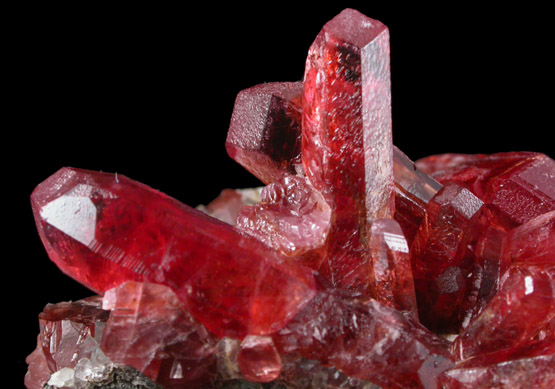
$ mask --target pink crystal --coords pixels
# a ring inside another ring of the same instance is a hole
[[[278,378],[282,369],[282,363],[281,358],[275,346],[271,337],[251,335],[244,338],[241,343],[239,352],[237,357],[238,365],[243,375],[248,381],[257,382],[271,382]]]
[[[242,91],[237,96],[226,143],[226,148],[229,155],[262,181],[267,184],[274,182],[281,178],[284,172],[294,174],[301,161],[299,153],[301,138],[300,118],[301,114],[300,104],[302,89],[302,83],[283,82],[285,83],[270,83],[258,85]]]
[[[224,189],[217,198],[212,201],[206,206],[200,205],[196,208],[203,212],[219,220],[231,225],[235,226],[237,217],[242,207],[254,205],[260,201],[260,189],[254,188],[252,189]]]
[[[459,389],[465,388],[472,389],[509,388],[514,389],[541,388],[552,388],[555,384],[555,342],[533,342],[523,347],[503,350],[481,355],[458,364],[451,369],[445,371],[439,378],[439,383],[442,388]]]
[[[434,382],[436,377],[444,370],[452,366],[447,348],[449,343],[438,337],[398,311],[372,300],[365,304],[352,302],[328,292],[320,292],[288,325],[273,336],[276,344],[281,353],[297,353],[308,359],[317,359],[325,365],[332,365],[347,375],[372,382],[385,387],[424,387],[423,382]]]
[[[44,383],[48,381],[52,372],[50,370],[45,356],[43,350],[39,334],[37,341],[37,348],[29,355],[28,355],[25,361],[29,367],[24,379],[24,384],[27,389],[43,389]]]
[[[162,285],[146,283],[128,282],[107,291],[103,299],[103,308],[111,311],[101,342],[101,347],[105,354],[117,365],[132,366],[154,381],[166,386],[185,385],[208,385],[215,379],[216,360],[214,348],[218,340],[193,319],[171,289]]]
[[[67,168],[61,170],[41,184],[32,194],[32,204],[39,232],[50,257],[64,272],[100,294],[126,281],[151,281],[169,286],[186,305],[196,319],[217,335],[268,334],[278,330],[314,296],[313,276],[310,271],[285,260],[276,253],[250,237],[242,235],[230,226],[205,215],[163,194],[123,176]]]
[[[374,296],[380,302],[400,310],[410,312],[415,318],[418,317],[415,292],[408,246],[400,226],[394,219],[378,219],[373,222],[370,231],[370,245],[371,265],[369,272],[372,278],[371,283],[375,289]]]
[[[506,275],[500,290],[478,317],[471,322],[460,334],[454,343],[454,353],[460,359],[467,359],[475,355],[523,345],[534,337],[555,315],[555,268],[553,264],[540,265],[526,264],[514,264]]]
[[[426,216],[427,205],[436,194],[441,189],[442,185],[429,176],[417,169],[414,163],[400,150],[394,146],[393,149],[393,162],[395,189],[395,211],[394,218],[399,222],[409,246],[411,244],[418,228]]]
[[[321,261],[321,256],[318,251],[326,242],[331,216],[331,210],[320,193],[316,191],[307,183],[305,178],[294,176],[286,176],[278,181],[264,188],[261,193],[262,202],[254,206],[243,207],[237,219],[237,228],[256,238],[285,255],[295,257],[304,264],[317,269]]]
[[[314,187],[323,193],[334,213],[328,243],[325,265],[321,272],[336,285],[367,293],[369,286],[364,274],[368,264],[365,251],[369,226],[373,219],[392,217],[394,209],[391,124],[389,54],[389,34],[386,26],[351,9],[346,9],[326,24],[310,48],[306,63],[303,94],[302,158],[307,178]]]

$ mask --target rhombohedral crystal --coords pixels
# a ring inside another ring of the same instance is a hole
[[[348,8],[327,23],[309,48],[303,81],[259,84],[238,93],[226,142],[227,153],[267,186],[251,190],[227,189],[210,204],[195,209],[124,176],[72,168],[61,169],[38,186],[30,197],[38,231],[50,259],[65,273],[97,294],[79,301],[47,305],[39,316],[40,328],[36,349],[28,356],[27,388],[131,387],[135,388],[248,387],[321,388],[555,388],[555,162],[549,156],[531,152],[514,152],[485,155],[442,154],[413,161],[392,144],[391,100],[388,27]]]

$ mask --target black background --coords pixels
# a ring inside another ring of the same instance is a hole
[[[28,198],[34,187],[61,167],[69,166],[120,173],[160,190],[192,206],[212,200],[222,188],[256,187],[259,183],[226,155],[224,144],[235,97],[240,90],[264,82],[301,80],[308,48],[323,25],[347,5],[306,5],[301,7],[275,3],[225,9],[209,2],[193,8],[156,6],[32,8],[15,11],[8,35],[8,52],[3,61],[11,67],[4,77],[10,84],[3,141],[5,231],[4,290],[7,305],[3,320],[14,327],[18,342],[10,358],[17,363],[17,377],[24,378],[24,357],[33,350],[38,329],[37,315],[46,303],[80,299],[92,293],[64,275],[49,261],[36,231]],[[487,153],[522,150],[537,151],[554,156],[552,110],[552,30],[546,9],[527,7],[488,10],[465,3],[445,7],[407,6],[371,2],[347,4],[390,27],[394,142],[413,159],[442,152]]]

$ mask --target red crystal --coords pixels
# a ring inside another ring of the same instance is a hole
[[[480,315],[469,324],[460,334],[454,343],[455,355],[461,359],[467,359],[478,354],[486,353],[507,348],[522,346],[531,340],[555,315],[555,264],[536,265],[530,264],[515,264],[509,270],[498,293],[484,309]]]
[[[33,208],[39,232],[51,258],[64,272],[95,291],[101,293],[126,281],[151,281],[169,286],[188,307],[195,318],[216,334],[242,336],[249,334],[267,334],[278,330],[314,296],[313,275],[307,270],[287,261],[255,240],[239,233],[231,227],[182,204],[171,198],[123,176],[72,169],[62,169],[39,186],[32,195]]]
[[[455,184],[446,184],[429,203],[426,220],[421,224],[410,250],[420,320],[427,327],[439,333],[456,333],[466,313],[461,308],[469,287],[468,278],[475,261],[475,256],[471,249],[483,230],[483,203],[468,190]]]
[[[243,207],[237,219],[237,228],[256,238],[287,256],[293,256],[307,266],[317,269],[322,261],[319,251],[326,241],[331,217],[331,210],[320,193],[316,191],[307,183],[305,178],[294,176],[286,176],[278,181],[264,188],[261,193],[262,202],[254,206]]]
[[[545,213],[555,210],[555,173],[555,161],[545,155],[539,155],[535,158],[529,159],[497,176],[489,181],[485,200],[500,216],[500,222],[510,226],[517,226]]]
[[[103,308],[111,311],[102,337],[101,348],[109,359],[118,365],[134,367],[148,377],[165,386],[187,385],[194,386],[209,385],[215,377],[216,362],[214,349],[218,340],[193,319],[171,289],[162,285],[146,283],[128,282],[116,288],[107,291],[103,299]]]
[[[485,154],[458,154],[450,153],[425,157],[416,161],[416,167],[442,184],[449,182],[454,182],[466,188],[483,200],[485,196],[487,182],[492,178],[509,169],[520,164],[528,159],[536,157],[539,154],[528,152],[509,152],[507,153]]]
[[[385,25],[348,8],[325,25],[310,48],[303,82],[263,84],[241,91],[237,97],[226,142],[228,154],[267,185],[263,190],[225,190],[215,201],[196,210],[124,176],[66,168],[51,176],[32,193],[32,204],[38,230],[49,255],[62,271],[103,296],[47,306],[41,316],[37,349],[27,358],[26,387],[39,389],[51,379],[54,386],[85,385],[90,375],[132,366],[166,388],[222,386],[235,379],[297,387],[364,388],[431,388],[554,387],[555,379],[555,161],[540,153],[516,152],[485,155],[446,154],[427,157],[414,163],[392,144],[389,60],[389,32]]]
[[[523,347],[502,350],[481,355],[458,364],[451,369],[445,371],[439,378],[440,387],[452,389],[478,389],[501,388],[521,389],[534,388],[552,388],[555,384],[555,342],[540,342],[531,343]]]
[[[282,369],[282,363],[281,358],[275,346],[271,337],[265,336],[254,336],[246,336],[241,343],[239,352],[237,357],[238,365],[244,377],[248,380],[254,382],[271,382],[278,378]]]
[[[226,143],[226,148],[229,155],[262,181],[267,184],[277,181],[286,172],[293,175],[296,171],[296,165],[300,165],[301,119],[301,104],[302,82],[293,83],[270,83],[258,85],[242,91],[238,95],[236,99]]]
[[[365,304],[352,302],[328,292],[320,292],[288,325],[273,336],[277,347],[283,353],[297,353],[308,359],[316,359],[327,365],[331,364],[349,376],[360,378],[387,387],[424,387],[424,382],[433,382],[442,371],[452,366],[448,349],[448,342],[430,332],[398,311],[372,300]]]
[[[394,213],[389,60],[389,34],[386,26],[351,9],[346,9],[325,25],[310,48],[306,63],[303,94],[302,158],[307,178],[314,187],[323,193],[334,213],[328,243],[325,265],[321,272],[337,286],[347,287],[367,294],[369,286],[365,274],[368,262],[366,256],[367,236],[371,221],[380,218],[390,218]]]
[[[505,239],[502,252],[502,259],[508,263],[515,262],[524,262],[535,263],[548,262],[555,263],[555,210],[534,218],[522,225],[511,230]]]
[[[375,298],[382,303],[403,311],[411,313],[415,318],[418,316],[415,292],[408,246],[398,222],[391,219],[380,219],[374,221],[371,226],[369,243],[370,243],[371,266],[368,272],[372,278],[371,283],[373,285]]]
[[[393,162],[395,189],[395,212],[394,217],[400,224],[408,244],[412,244],[416,232],[426,215],[427,206],[430,201],[437,193],[441,189],[442,185],[426,174],[416,168],[415,164],[400,150],[394,146],[393,149]]]
[[[448,154],[430,157],[417,161],[417,167],[430,174],[441,183],[448,182],[456,182],[460,185],[465,186],[492,208],[498,219],[498,223],[506,228],[511,229],[545,213],[555,210],[555,188],[553,184],[555,177],[555,161],[544,154],[524,152],[516,153],[503,153],[488,155],[472,155]]]
[[[219,220],[231,225],[235,225],[237,217],[244,206],[250,206],[254,205],[260,201],[260,190],[256,188],[252,189],[224,189],[218,197],[205,206],[201,205],[197,206],[197,209]]]

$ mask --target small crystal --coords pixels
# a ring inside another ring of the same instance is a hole
[[[46,384],[59,388],[69,387],[73,387],[74,383],[74,377],[75,373],[73,369],[65,367],[52,374],[50,378]]]
[[[416,318],[418,317],[416,299],[408,246],[400,226],[394,219],[378,219],[373,222],[370,231],[370,243],[371,265],[369,272],[372,278],[371,282],[375,290],[374,295],[377,300],[396,309],[409,312]]]
[[[252,207],[243,207],[237,218],[237,228],[256,238],[285,255],[296,257],[299,262],[316,269],[320,266],[321,256],[317,251],[325,245],[331,218],[331,210],[320,193],[315,190],[307,183],[305,178],[294,176],[286,176],[278,181],[265,187],[261,192],[262,202]]]
[[[244,338],[241,343],[237,358],[238,365],[244,377],[248,380],[254,382],[271,382],[278,378],[282,369],[282,365],[281,358],[275,346],[271,337],[265,336],[257,336],[251,335]]]
[[[261,201],[261,192],[262,188],[255,188],[251,189],[224,189],[219,196],[207,205],[200,205],[195,208],[221,221],[234,226],[238,215],[243,206],[253,206]]]

